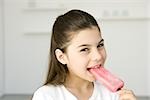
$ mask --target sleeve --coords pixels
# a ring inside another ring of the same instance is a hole
[[[55,100],[51,97],[46,95],[40,91],[36,91],[33,96],[32,99],[33,100]]]

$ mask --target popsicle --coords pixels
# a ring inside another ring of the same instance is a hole
[[[113,74],[109,71],[107,70],[103,67],[99,67],[97,68],[91,68],[89,71],[95,76],[96,80],[97,80],[110,90],[110,91],[115,92],[119,90],[124,86],[124,82],[119,78]]]

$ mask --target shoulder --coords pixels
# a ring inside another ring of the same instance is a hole
[[[54,98],[56,98],[59,94],[59,92],[61,88],[61,86],[45,85],[37,89],[34,93],[32,100],[54,100]]]

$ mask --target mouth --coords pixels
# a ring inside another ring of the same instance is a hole
[[[91,69],[97,69],[103,66],[100,64],[98,65],[92,66],[86,69],[89,71]]]

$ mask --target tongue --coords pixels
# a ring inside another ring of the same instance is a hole
[[[101,83],[110,90],[110,91],[115,92],[123,87],[124,85],[123,81],[119,79],[119,78],[115,76],[103,67],[98,67],[100,68],[91,68],[89,71],[95,76],[96,80],[100,82]]]

